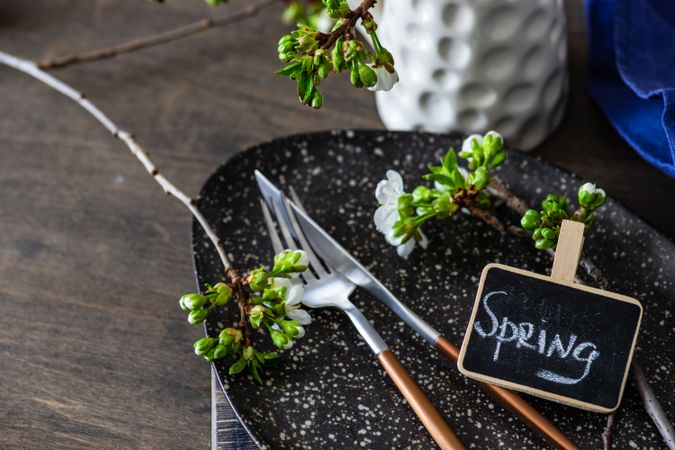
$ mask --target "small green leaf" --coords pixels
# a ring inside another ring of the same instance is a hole
[[[234,375],[238,374],[244,369],[246,365],[246,361],[241,357],[234,363],[230,366],[228,371],[230,375]]]

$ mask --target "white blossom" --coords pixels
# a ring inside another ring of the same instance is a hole
[[[480,147],[482,143],[483,139],[489,135],[494,139],[498,138],[503,140],[501,134],[495,131],[488,131],[485,136],[478,134],[472,134],[463,140],[461,152],[472,152],[472,141],[475,139]]]
[[[586,193],[591,195],[596,194],[600,195],[601,197],[605,197],[606,195],[605,191],[603,189],[599,188],[594,184],[589,182],[586,183],[580,187],[580,192],[586,192]]]
[[[395,84],[399,81],[398,75],[395,69],[391,66],[377,66],[370,64],[369,66],[374,70],[377,76],[377,82],[372,86],[368,87],[369,90],[374,91],[388,91],[392,89]],[[389,71],[390,68],[392,72]]]
[[[380,181],[377,186],[375,194],[376,198],[380,205],[375,212],[374,217],[374,222],[377,230],[383,234],[387,242],[392,245],[397,247],[397,254],[404,258],[408,257],[415,247],[419,238],[419,244],[425,249],[428,245],[428,240],[419,227],[417,231],[418,236],[411,238],[407,242],[402,242],[404,236],[395,236],[394,225],[400,218],[398,210],[398,198],[405,194],[401,175],[397,172],[389,169],[386,173],[386,179]]]
[[[283,278],[273,278],[273,288],[278,289],[285,288],[285,296],[284,308],[286,317],[296,321],[302,325],[307,325],[311,323],[311,317],[307,311],[301,308],[301,302],[303,297],[304,291],[303,287],[298,284],[293,284],[289,279]],[[304,336],[304,328],[302,332]]]

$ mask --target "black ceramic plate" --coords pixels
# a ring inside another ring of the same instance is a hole
[[[489,262],[496,262],[548,274],[552,259],[521,238],[501,237],[477,219],[461,215],[423,227],[432,242],[427,251],[416,250],[407,261],[400,258],[373,227],[372,218],[376,205],[373,189],[389,167],[401,171],[407,188],[419,181],[427,164],[438,159],[450,146],[461,147],[461,137],[400,132],[348,131],[292,136],[259,145],[232,158],[211,176],[202,189],[199,204],[225,244],[230,257],[240,269],[270,263],[273,253],[260,211],[253,169],[259,169],[280,186],[295,186],[307,211],[407,304],[458,345],[462,340],[482,268]],[[311,310],[313,321],[303,339],[284,355],[284,365],[269,374],[262,388],[248,376],[230,380],[223,365],[215,364],[225,392],[249,432],[259,444],[275,448],[432,448],[433,442],[348,321],[338,310]],[[597,226],[587,235],[584,253],[606,272],[611,290],[632,296],[644,302],[645,314],[636,355],[669,416],[674,419],[675,325],[674,314],[675,246],[615,201],[609,200],[597,217]],[[473,382],[460,375],[456,368],[402,323],[393,313],[361,290],[352,297],[469,447],[484,449],[546,449],[546,443],[482,392]],[[507,163],[498,169],[497,176],[534,206],[547,192],[565,193],[573,199],[582,180],[519,152],[510,152]],[[629,381],[615,426],[616,448],[664,448],[663,442],[645,412],[633,384]],[[530,402],[584,449],[600,448],[605,416],[530,397]],[[195,266],[199,283],[220,281],[222,268],[216,254],[200,228],[193,226]],[[237,319],[234,310],[208,320],[209,334]],[[515,224],[518,218],[504,209],[500,212]]]

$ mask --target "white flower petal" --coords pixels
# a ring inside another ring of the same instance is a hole
[[[462,176],[465,180],[468,178],[469,174],[468,170],[466,168],[462,167],[458,167],[458,170]]]
[[[298,339],[304,337],[305,333],[305,331],[304,327],[300,326],[297,326],[296,329],[298,330],[298,334],[294,337],[294,339]]]
[[[425,249],[428,247],[429,241],[427,237],[422,231],[419,227],[418,230],[420,236],[419,243],[422,248]]]
[[[480,146],[484,137],[479,134],[472,134],[465,139],[462,144],[462,152],[472,152],[472,145],[471,143],[474,138]]]
[[[408,241],[402,244],[397,246],[397,254],[401,257],[405,259],[407,259],[410,254],[413,250],[415,246],[415,239],[409,239]]]
[[[374,215],[374,222],[377,230],[385,234],[395,223],[399,219],[399,215],[397,210],[385,205],[379,207],[376,211]]]
[[[280,277],[275,277],[277,278],[273,278],[273,288],[276,289],[280,289],[285,288],[287,293],[289,291],[292,285],[291,286],[291,282],[289,279]]]
[[[306,252],[302,250],[297,250],[297,252],[300,252],[300,257],[296,263],[294,264],[301,266],[307,266],[308,264],[308,256]]]
[[[604,190],[600,188],[597,188],[596,190],[596,194],[598,194],[603,197],[606,197],[606,194]]]
[[[439,183],[438,182],[434,182],[434,188],[441,192],[445,192],[445,187]]]
[[[490,131],[488,131],[485,135],[485,137],[490,136],[492,136],[494,140],[495,139],[499,138],[500,139],[503,141],[503,137],[502,136],[499,132],[492,130]]]
[[[291,319],[296,321],[302,325],[306,325],[310,324],[312,320],[310,314],[306,310],[302,309],[291,309],[286,311],[286,316]]]
[[[291,339],[289,339],[282,349],[287,350],[293,347],[294,343],[295,342]]]
[[[377,76],[377,82],[372,86],[368,87],[369,90],[374,91],[390,91],[393,87],[399,80],[398,74],[394,68],[390,66],[393,71],[394,72],[390,72],[385,66],[379,66],[369,65],[375,72]]]
[[[300,285],[294,285],[286,292],[285,303],[287,306],[291,306],[296,305],[300,303],[302,299],[304,291],[303,287]]]

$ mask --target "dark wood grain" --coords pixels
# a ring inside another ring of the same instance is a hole
[[[203,330],[188,326],[177,304],[178,294],[195,288],[189,249],[190,218],[179,204],[165,196],[126,149],[73,103],[19,72],[0,67],[0,306],[0,448],[205,448],[210,438],[210,368],[191,353],[191,343]],[[84,92],[123,127],[133,132],[152,151],[161,170],[189,193],[195,193],[213,168],[232,154],[258,142],[291,133],[332,128],[361,127],[381,128],[371,93],[346,88],[345,78],[326,82],[325,108],[318,113],[298,104],[293,84],[271,74],[278,66],[275,53],[277,39],[286,28],[278,22],[280,7],[273,7],[253,19],[167,45],[108,60],[58,70],[57,75]],[[572,96],[564,124],[534,154],[596,182],[671,238],[675,233],[675,182],[642,161],[619,137],[587,96],[581,0],[569,2]],[[199,0],[161,5],[131,0],[104,0],[88,2],[34,0],[0,3],[0,49],[32,59],[98,47],[192,21],[210,12]]]

